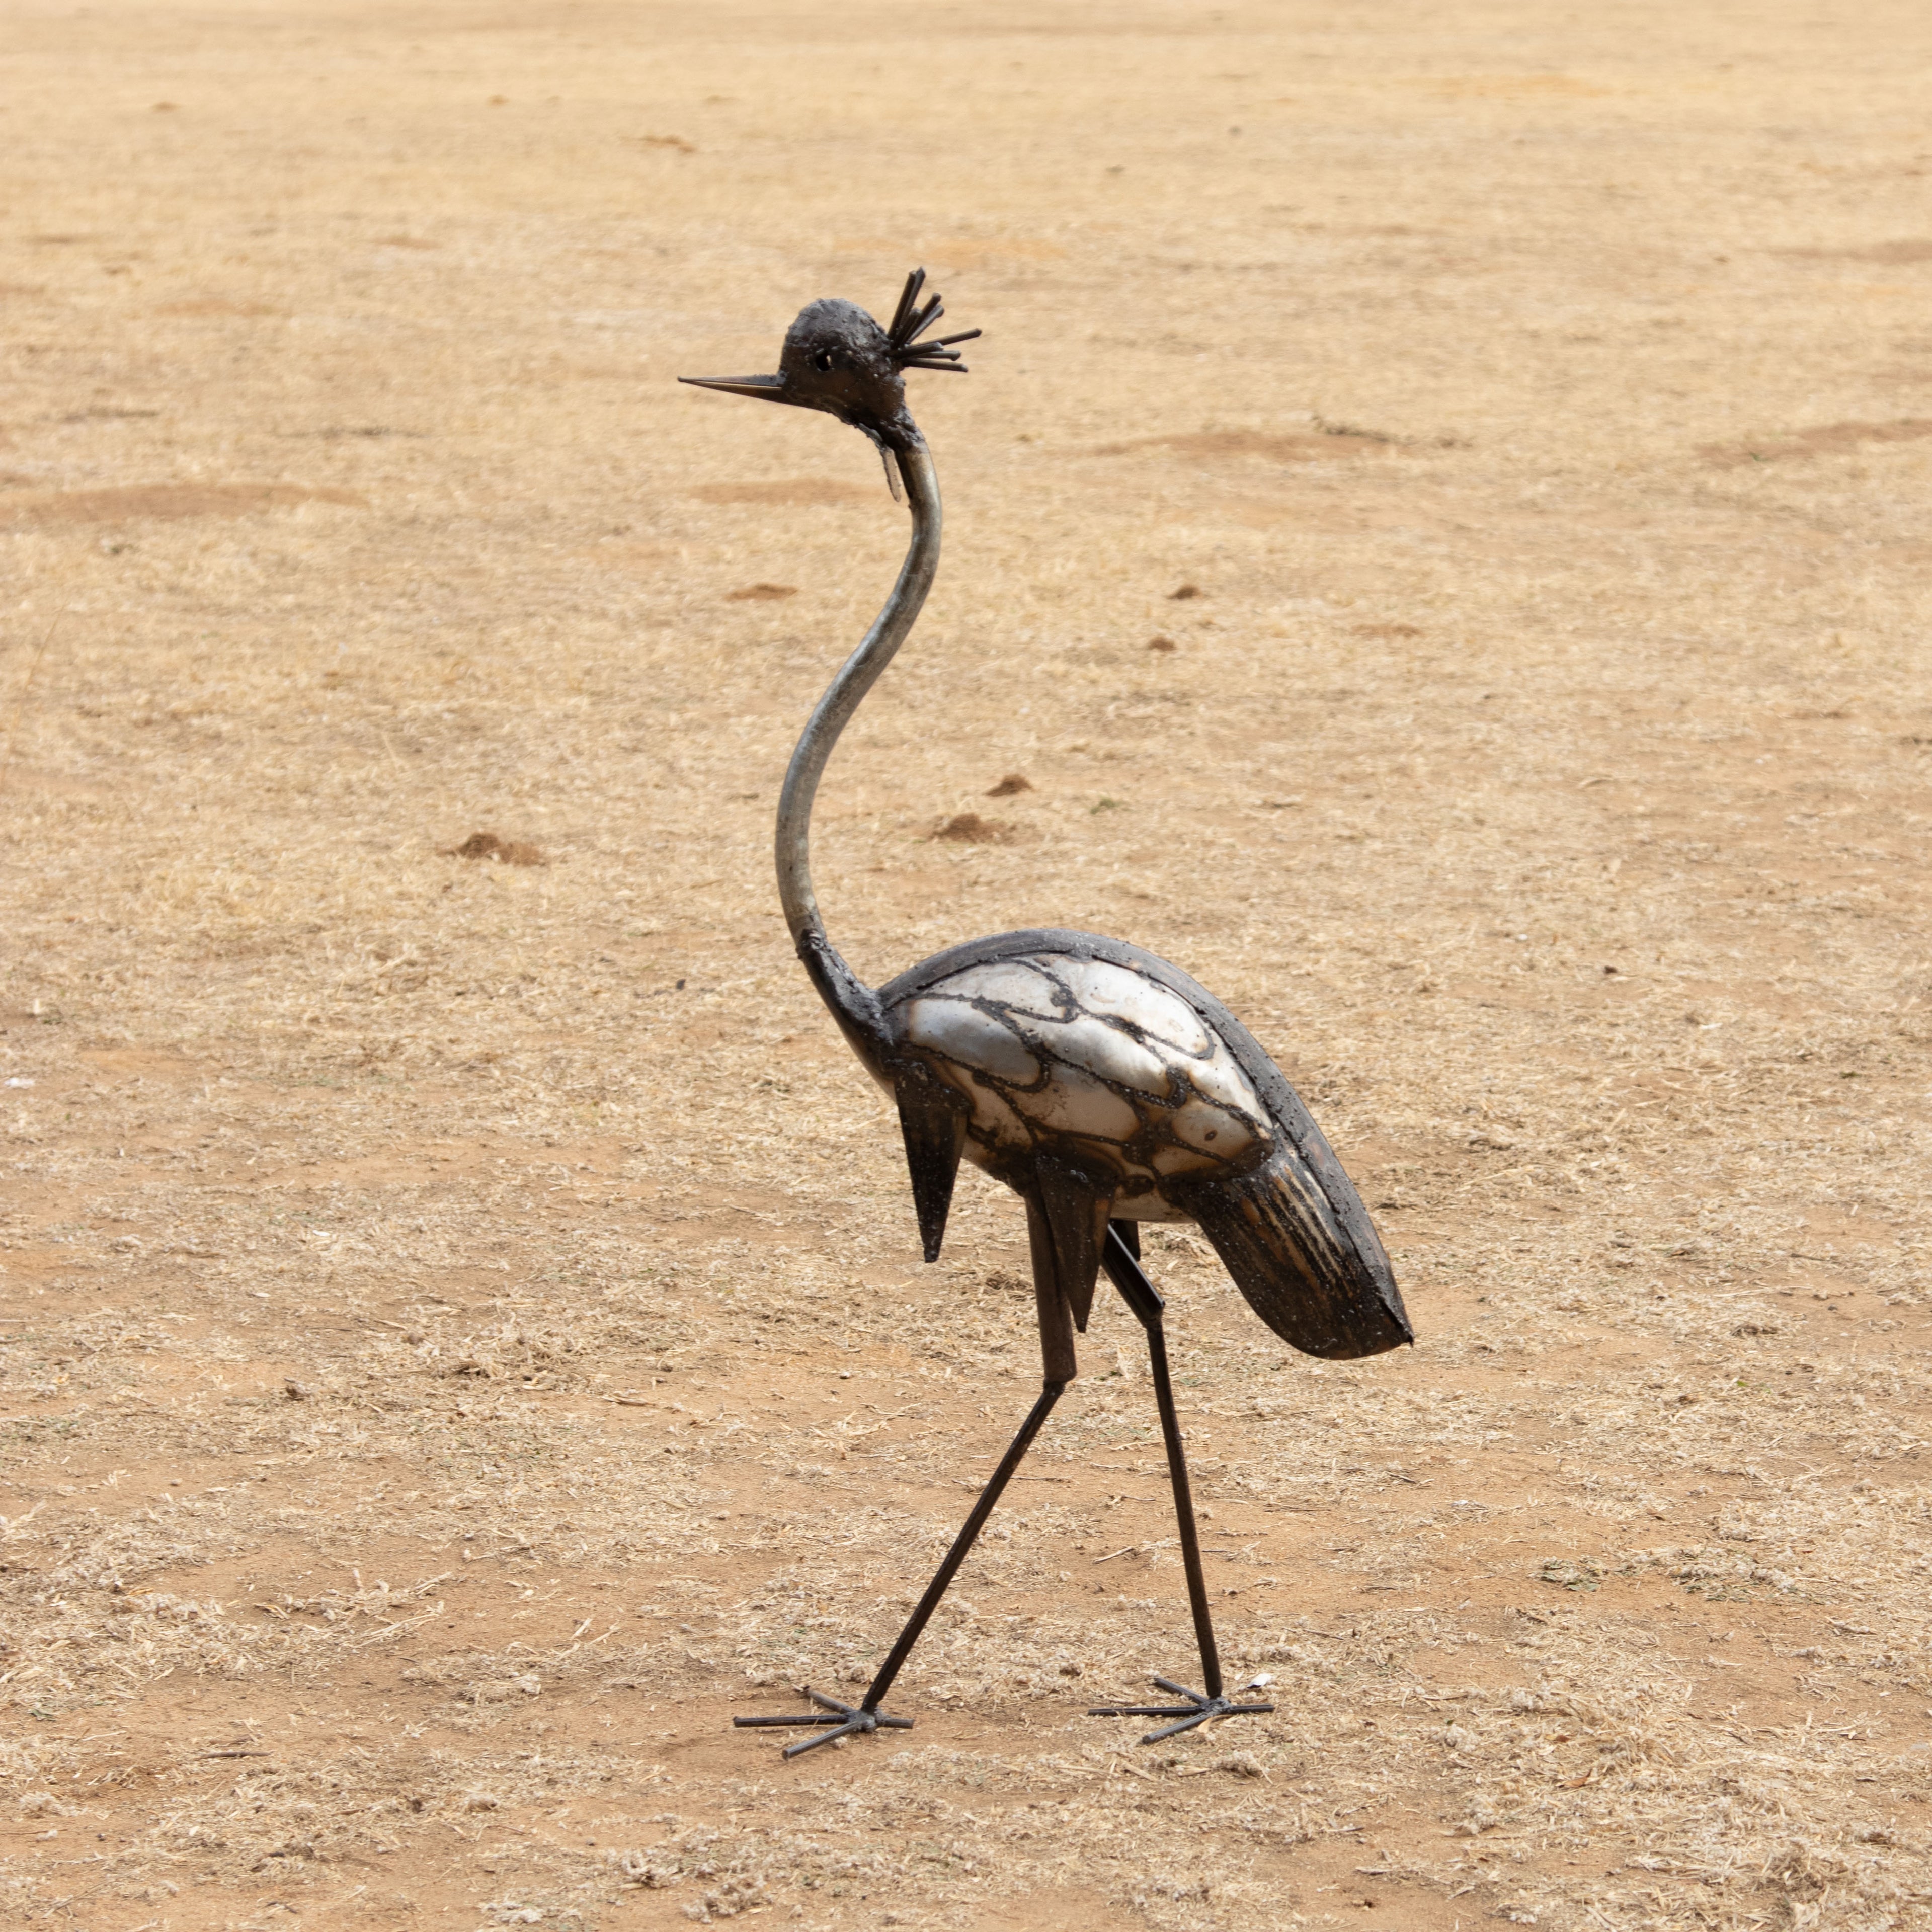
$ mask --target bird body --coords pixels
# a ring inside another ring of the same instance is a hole
[[[898,976],[878,995],[896,1048],[894,1077],[928,1258],[937,1258],[945,1204],[933,1182],[954,1132],[965,1159],[1043,1208],[1054,1230],[1057,1272],[1078,1327],[1083,1330],[1107,1220],[1198,1223],[1247,1299],[1274,1332],[1307,1353],[1342,1358],[1376,1352],[1410,1339],[1392,1272],[1365,1209],[1318,1128],[1270,1058],[1223,1004],[1178,968],[1139,948],[1094,934],[1047,929],[1006,934],[950,950]]]
[[[780,898],[802,964],[860,1060],[896,1105],[926,1258],[938,1258],[962,1158],[1017,1193],[1026,1206],[1042,1356],[1043,1391],[860,1706],[808,1693],[831,1717],[738,1719],[740,1724],[812,1724],[832,1727],[808,1744],[910,1720],[886,1717],[878,1707],[1026,1449],[1076,1370],[1074,1331],[1084,1330],[1103,1267],[1148,1332],[1207,1695],[1156,1681],[1191,1702],[1184,1707],[1110,1707],[1180,1717],[1168,1730],[1270,1706],[1232,1703],[1222,1690],[1161,1328],[1161,1301],[1138,1268],[1138,1222],[1192,1222],[1202,1228],[1248,1300],[1274,1333],[1305,1352],[1342,1360],[1373,1354],[1413,1340],[1388,1259],[1359,1196],[1306,1110],[1269,1056],[1227,1008],[1184,972],[1138,946],[1060,928],[1019,931],[977,940],[934,956],[875,991],[860,981],[829,940],[811,881],[808,826],[818,787],[839,734],[912,628],[937,571],[942,515],[932,456],[904,403],[903,370],[962,368],[956,344],[980,332],[920,340],[942,311],[937,296],[920,306],[921,271],[910,277],[889,326],[842,300],[812,303],[789,330],[776,375],[686,380],[728,393],[821,410],[868,435],[910,506],[912,538],[892,592],[866,636],[836,675],[800,736],[781,794],[776,844]]]

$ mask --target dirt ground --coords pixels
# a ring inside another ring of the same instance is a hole
[[[4,1916],[87,1932],[763,1922],[982,1931],[1932,1926],[1932,1428],[1924,1178],[1932,1108],[1932,682],[1924,645],[1932,426],[1932,154],[1923,7],[1116,4],[20,4],[8,10],[0,266],[0,760],[6,881],[0,1048]],[[913,379],[948,498],[949,548],[927,616],[832,768],[817,849],[831,932],[874,983],[945,944],[1019,925],[1090,927],[1174,958],[1246,1017],[1323,1122],[1384,1229],[1419,1336],[1414,1351],[1324,1366],[1275,1342],[1188,1230],[1154,1232],[1232,1681],[1268,1672],[1277,1710],[1149,1749],[1084,1707],[1196,1676],[1139,1334],[1117,1300],[1098,1305],[1073,1387],[892,1700],[917,1726],[788,1765],[728,1720],[866,1678],[1034,1393],[1038,1370],[1018,1204],[968,1180],[938,1265],[920,1264],[896,1129],[790,958],[770,872],[770,823],[793,735],[890,581],[906,530],[863,441],[827,419],[676,388],[674,376],[767,370],[795,309],[825,293],[885,308],[920,262],[978,342],[970,376]]]

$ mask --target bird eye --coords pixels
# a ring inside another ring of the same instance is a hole
[[[822,372],[830,372],[833,366],[833,357],[830,351],[821,350],[812,358],[814,366]]]

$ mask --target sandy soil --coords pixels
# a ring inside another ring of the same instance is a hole
[[[10,1924],[146,1929],[770,1922],[970,1928],[1906,1927],[1932,1924],[1927,1238],[1932,689],[1924,656],[1932,273],[1923,8],[1157,5],[224,5],[10,8],[0,290],[4,1114],[4,1898]],[[769,821],[793,734],[890,580],[905,528],[862,440],[826,421],[676,388],[674,375],[766,369],[792,312],[820,293],[885,305],[920,260],[985,341],[916,398],[949,492],[949,553],[928,616],[832,769],[818,844],[832,930],[875,981],[944,943],[1023,923],[1084,925],[1152,946],[1214,987],[1282,1059],[1375,1206],[1420,1331],[1413,1352],[1324,1367],[1277,1345],[1185,1230],[1155,1236],[1232,1668],[1271,1673],[1278,1713],[1149,1750],[1083,1708],[1194,1670],[1138,1334],[1118,1304],[1097,1309],[1076,1384],[895,1699],[917,1728],[788,1766],[728,1719],[866,1676],[1032,1394],[1036,1370],[1017,1204],[969,1184],[938,1266],[920,1265],[895,1132],[789,958],[769,871]]]

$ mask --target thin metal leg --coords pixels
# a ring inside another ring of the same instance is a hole
[[[1035,1438],[1066,1384],[1064,1381],[1048,1380],[994,1472],[867,1692],[862,1708],[874,1712],[899,1672],[1000,1498],[1004,1487]]]
[[[1221,1668],[1210,1616],[1184,1451],[1172,1394],[1162,1326],[1156,1321],[1147,1330],[1156,1399],[1166,1445],[1187,1588],[1207,1693],[1211,1699],[1221,1696],[1223,1688]]]
[[[1105,1269],[1145,1331],[1174,1498],[1188,1594],[1203,1671],[1205,1695],[1160,1677],[1153,1679],[1156,1685],[1187,1701],[1180,1706],[1116,1706],[1094,1708],[1088,1714],[1168,1716],[1180,1720],[1144,1736],[1142,1743],[1156,1742],[1221,1716],[1271,1712],[1272,1704],[1235,1704],[1226,1696],[1208,1603],[1183,1444],[1172,1388],[1162,1321],[1164,1303],[1139,1266],[1137,1257],[1116,1224],[1111,1224],[1102,1259]]]
[[[1103,1258],[1106,1270],[1145,1331],[1173,1495],[1187,1588],[1208,1694],[1211,1700],[1222,1695],[1222,1679],[1208,1604],[1184,1447],[1173,1396],[1162,1322],[1164,1305],[1115,1228],[1110,1226]]]
[[[821,1734],[786,1747],[784,1754],[788,1760],[850,1736],[868,1734],[882,1728],[912,1728],[913,1719],[884,1714],[878,1708],[983,1527],[1015,1470],[1036,1436],[1066,1384],[1049,1378],[985,1488],[859,1706],[854,1706],[806,1688],[804,1694],[821,1713],[762,1717],[734,1717],[734,1726],[740,1728],[808,1726],[820,1729]]]

